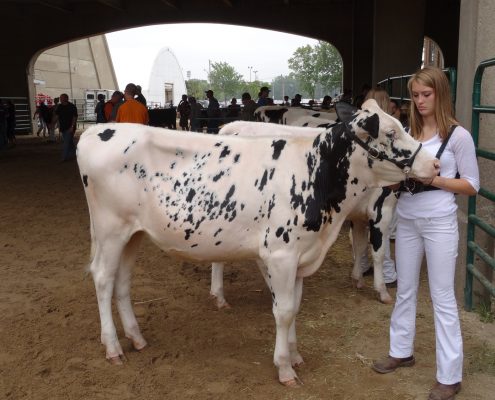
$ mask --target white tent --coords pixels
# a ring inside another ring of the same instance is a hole
[[[176,57],[169,47],[164,47],[159,52],[155,60],[151,70],[147,95],[147,99],[148,103],[157,103],[162,107],[171,103],[177,106],[183,94],[187,94],[185,82],[180,65]]]

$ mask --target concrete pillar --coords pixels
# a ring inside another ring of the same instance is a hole
[[[491,0],[461,0],[459,35],[459,51],[456,113],[459,123],[471,131],[472,113],[472,96],[474,76],[480,62],[495,57],[495,26],[492,22],[495,18],[495,3]],[[467,199],[459,195],[458,201],[459,205],[460,229],[461,237],[460,241],[458,263],[457,290],[458,298],[462,299],[465,275],[466,253],[466,225]],[[481,148],[495,152],[495,117],[485,113],[481,118],[479,144]],[[495,67],[486,70],[482,83],[482,104],[495,106]],[[493,191],[495,187],[495,178],[493,172],[495,162],[479,159],[481,186]],[[491,224],[495,226],[495,209],[494,204],[478,196],[478,214]],[[485,236],[481,230],[476,231],[476,242],[481,245],[493,256],[493,241]],[[474,300],[485,294],[480,285],[475,285],[475,291],[478,295]],[[484,266],[478,260],[475,265]]]

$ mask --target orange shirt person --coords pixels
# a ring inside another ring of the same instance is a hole
[[[147,108],[141,103],[134,99],[134,97],[137,93],[136,85],[129,83],[126,87],[124,93],[125,102],[119,107],[117,113],[116,122],[121,122],[138,123],[146,125],[149,121],[149,117]]]

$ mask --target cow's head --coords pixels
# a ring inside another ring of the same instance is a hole
[[[371,185],[376,186],[384,186],[396,183],[409,177],[416,178],[430,179],[438,174],[438,162],[427,152],[421,148],[421,144],[405,132],[399,121],[392,117],[381,109],[375,100],[371,99],[365,102],[360,110],[346,103],[337,103],[336,108],[339,119],[346,125],[346,134],[356,142],[356,153],[364,155],[366,159],[365,165],[373,172]]]

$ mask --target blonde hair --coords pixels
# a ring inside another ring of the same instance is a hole
[[[434,90],[435,98],[435,107],[434,112],[439,134],[443,142],[447,136],[451,125],[459,123],[455,118],[453,105],[450,90],[450,84],[444,72],[440,68],[428,66],[418,71],[412,75],[408,82],[408,89],[411,100],[413,99],[412,90],[413,83],[419,83]],[[412,136],[417,139],[421,136],[423,128],[423,119],[413,100],[410,105],[410,131]]]
[[[371,99],[377,100],[376,101],[380,108],[388,114],[389,113],[390,99],[389,95],[388,94],[385,89],[381,88],[375,88],[369,90],[366,96],[365,101]]]

